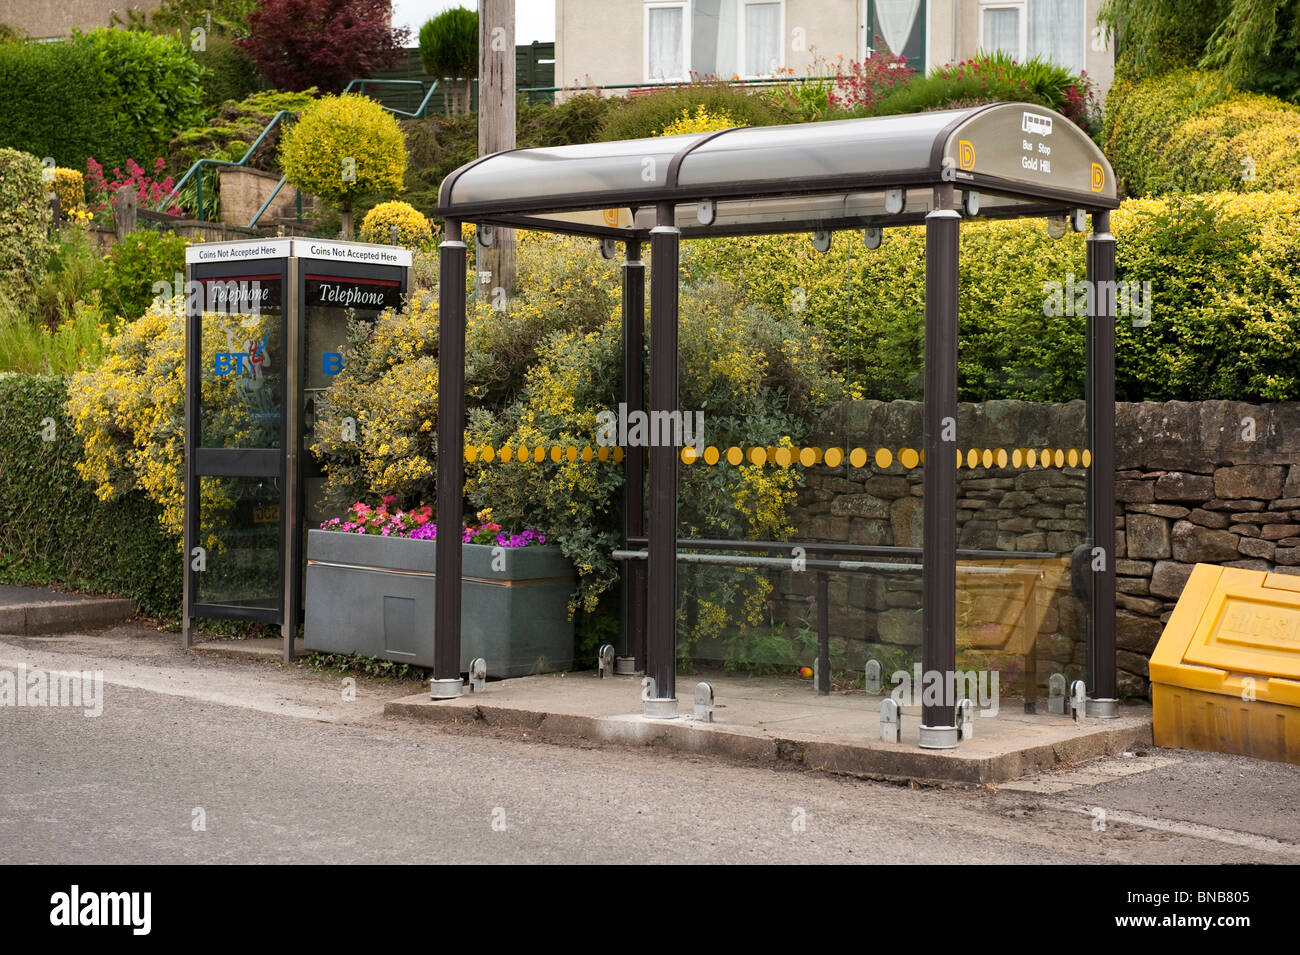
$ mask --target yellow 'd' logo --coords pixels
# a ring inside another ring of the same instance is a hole
[[[612,227],[617,227],[619,224],[619,209],[615,208],[613,209],[606,209],[602,210],[603,219],[606,224]]]
[[[1091,181],[1090,186],[1092,192],[1101,192],[1105,185],[1105,177],[1104,168],[1095,162],[1091,164]]]
[[[975,150],[972,143],[968,141],[962,140],[958,144],[958,166],[963,170],[969,170],[973,169],[976,159]]]

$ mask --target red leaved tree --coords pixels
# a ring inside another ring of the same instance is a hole
[[[325,92],[340,92],[351,79],[395,66],[409,30],[393,30],[390,0],[265,0],[247,16],[250,37],[236,42],[254,59],[265,82],[279,89],[298,91],[314,86]]]

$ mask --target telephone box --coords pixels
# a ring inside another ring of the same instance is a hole
[[[401,307],[410,282],[411,252],[398,247],[320,239],[270,238],[193,245],[186,250],[185,554],[183,644],[189,646],[194,618],[244,619],[282,625],[285,660],[293,658],[293,638],[302,620],[305,533],[323,519],[323,468],[310,450],[315,406],[347,363],[346,337],[349,320],[373,322],[384,309]]]

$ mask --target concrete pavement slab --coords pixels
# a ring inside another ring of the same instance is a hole
[[[533,739],[561,743],[667,747],[697,754],[711,754],[744,762],[883,779],[964,785],[999,783],[1152,744],[1149,706],[1125,706],[1116,720],[1086,720],[1081,726],[1062,716],[1023,713],[1019,700],[992,715],[976,718],[974,735],[954,750],[922,750],[917,746],[920,707],[903,707],[903,743],[884,742],[879,737],[879,697],[858,693],[817,697],[804,680],[708,674],[719,708],[712,723],[694,720],[686,682],[679,690],[681,716],[671,721],[642,717],[639,679],[632,677],[597,678],[593,673],[539,675],[490,683],[485,692],[436,703],[423,693],[387,702],[386,716],[459,724],[470,728],[524,730]]]

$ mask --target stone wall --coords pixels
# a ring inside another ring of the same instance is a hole
[[[277,174],[247,167],[220,167],[218,171],[220,190],[220,217],[223,224],[238,227],[246,227],[275,190],[281,179]],[[298,192],[291,186],[286,184],[275,197],[258,223],[264,227],[296,223]],[[302,197],[304,219],[311,218],[316,212],[316,198],[305,193]]]
[[[1117,411],[1116,483],[1117,513],[1117,641],[1120,672],[1146,679],[1148,659],[1196,562],[1300,574],[1300,403],[1255,404],[1213,401],[1123,404]]]
[[[1121,693],[1146,694],[1147,662],[1194,562],[1203,562],[1300,573],[1300,404],[1251,405],[1225,402],[1120,404],[1117,409],[1116,482],[1117,657]],[[1087,563],[1085,422],[1083,401],[1053,405],[1011,401],[960,405],[957,435],[964,456],[975,448],[979,459],[973,468],[965,458],[958,472],[958,547],[1009,553],[1007,559],[962,559],[968,569],[959,577],[958,636],[963,665],[994,665],[1029,692],[1040,692],[1054,671],[1073,679],[1085,672]],[[797,540],[919,548],[922,542],[922,467],[904,468],[898,461],[899,450],[920,448],[921,404],[865,401],[841,404],[825,419],[822,446],[867,449],[865,467],[809,468],[792,517]],[[846,665],[855,669],[872,656],[889,665],[920,653],[920,572],[910,569],[861,575],[831,574],[829,588],[830,631]],[[785,572],[771,576],[784,619],[796,621],[817,587],[814,574]],[[884,469],[873,459],[877,448],[889,449],[895,459]],[[1042,451],[1051,451],[1050,466],[1042,467]]]

